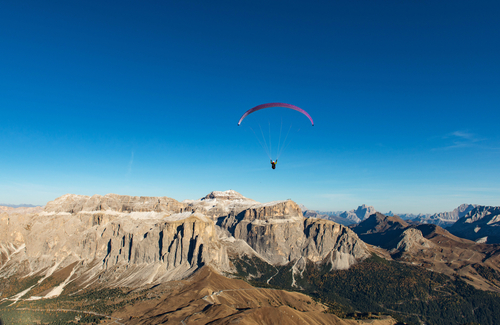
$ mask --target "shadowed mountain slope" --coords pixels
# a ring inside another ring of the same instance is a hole
[[[411,225],[396,216],[390,217],[377,213],[352,228],[362,240],[369,244],[378,246],[388,250],[393,258],[423,266],[430,270],[450,275],[462,275],[467,282],[480,289],[500,292],[500,245],[493,245],[479,244],[469,240],[455,236],[448,231],[438,226],[431,224]]]
[[[500,207],[484,206],[478,206],[461,218],[452,226],[448,230],[452,233],[458,236],[482,243],[495,244],[500,244]]]

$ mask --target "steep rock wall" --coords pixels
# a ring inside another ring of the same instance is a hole
[[[282,201],[269,204],[252,207],[238,214],[227,217],[220,225],[232,233],[235,238],[244,240],[259,254],[272,264],[283,264],[303,258],[307,258],[314,262],[318,262],[328,259],[334,269],[346,269],[358,260],[363,259],[369,256],[368,250],[365,244],[358,238],[356,234],[346,227],[328,220],[311,218],[303,218],[300,207],[292,201]]]

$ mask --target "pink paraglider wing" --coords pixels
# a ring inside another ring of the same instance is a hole
[[[245,117],[254,112],[263,109],[273,107],[283,107],[292,109],[297,111],[303,114],[308,117],[312,124],[313,127],[315,125],[314,124],[313,120],[309,114],[304,110],[296,106],[290,104],[282,103],[265,103],[267,104],[262,104],[254,107],[245,112],[238,122],[238,126],[239,126]]]

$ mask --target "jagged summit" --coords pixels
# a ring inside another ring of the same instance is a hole
[[[354,209],[350,211],[346,211],[340,214],[340,217],[346,219],[353,221],[354,223],[358,223],[364,220],[373,214],[377,212],[373,206],[367,206],[364,204],[355,209]]]

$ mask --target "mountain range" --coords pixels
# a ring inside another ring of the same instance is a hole
[[[36,205],[28,204],[20,204],[16,205],[12,204],[1,204],[0,202],[0,208],[4,207],[13,208],[26,208],[37,207]]]
[[[429,214],[421,214],[401,213],[397,214],[401,219],[426,224],[434,224],[445,228],[451,226],[459,219],[463,217],[477,206],[476,204],[463,204],[451,211]],[[371,206],[367,206],[363,204],[357,208],[349,211],[328,211],[308,210],[305,206],[301,206],[304,216],[309,217],[316,217],[331,220],[348,226],[362,221],[376,212],[375,208]],[[383,213],[388,216],[395,216],[394,212]]]
[[[68,194],[48,203],[41,212],[24,214],[0,213],[0,277],[4,279],[0,284],[1,298],[4,306],[19,305],[63,297],[80,292],[92,292],[120,287],[143,290],[186,279],[200,271],[230,276],[238,271],[233,261],[242,256],[259,259],[270,265],[281,265],[294,262],[294,274],[300,274],[308,261],[326,263],[332,269],[346,269],[358,261],[370,256],[370,249],[348,228],[325,220],[304,218],[297,204],[292,201],[276,201],[262,204],[231,191],[213,192],[201,199],[180,202],[167,197],[135,197],[112,194],[88,196]],[[244,318],[248,312],[233,308],[227,317]],[[310,310],[305,307],[304,312],[318,313],[328,307],[319,306]],[[147,317],[146,323],[157,324],[156,316]],[[280,308],[280,304],[271,304],[269,308]],[[179,316],[169,315],[168,320]],[[318,317],[311,317],[310,324]]]
[[[373,207],[362,206],[342,218],[360,219],[361,223],[348,227],[330,220],[305,216],[308,212],[291,200],[260,203],[230,190],[212,192],[200,199],[180,201],[166,197],[141,197],[112,194],[90,196],[67,194],[48,203],[44,207],[7,210],[0,213],[0,314],[5,321],[39,310],[58,310],[73,321],[110,320],[124,324],[151,324],[170,323],[195,324],[240,322],[250,324],[283,319],[292,324],[358,324],[348,318],[370,318],[373,324],[394,324],[398,320],[411,322],[418,318],[434,324],[440,317],[426,309],[411,305],[416,294],[437,308],[453,311],[446,324],[462,319],[473,321],[496,318],[488,311],[500,307],[499,245],[476,242],[458,237],[436,225],[409,223],[396,216],[387,216],[374,211]],[[476,207],[460,219],[464,227],[482,222],[475,234],[483,235],[483,228],[496,227],[498,211],[493,207]],[[489,308],[475,311],[467,304],[473,297]],[[52,322],[56,316],[37,313],[38,321]],[[411,282],[417,291],[400,291]],[[495,238],[491,233],[487,241]]]

